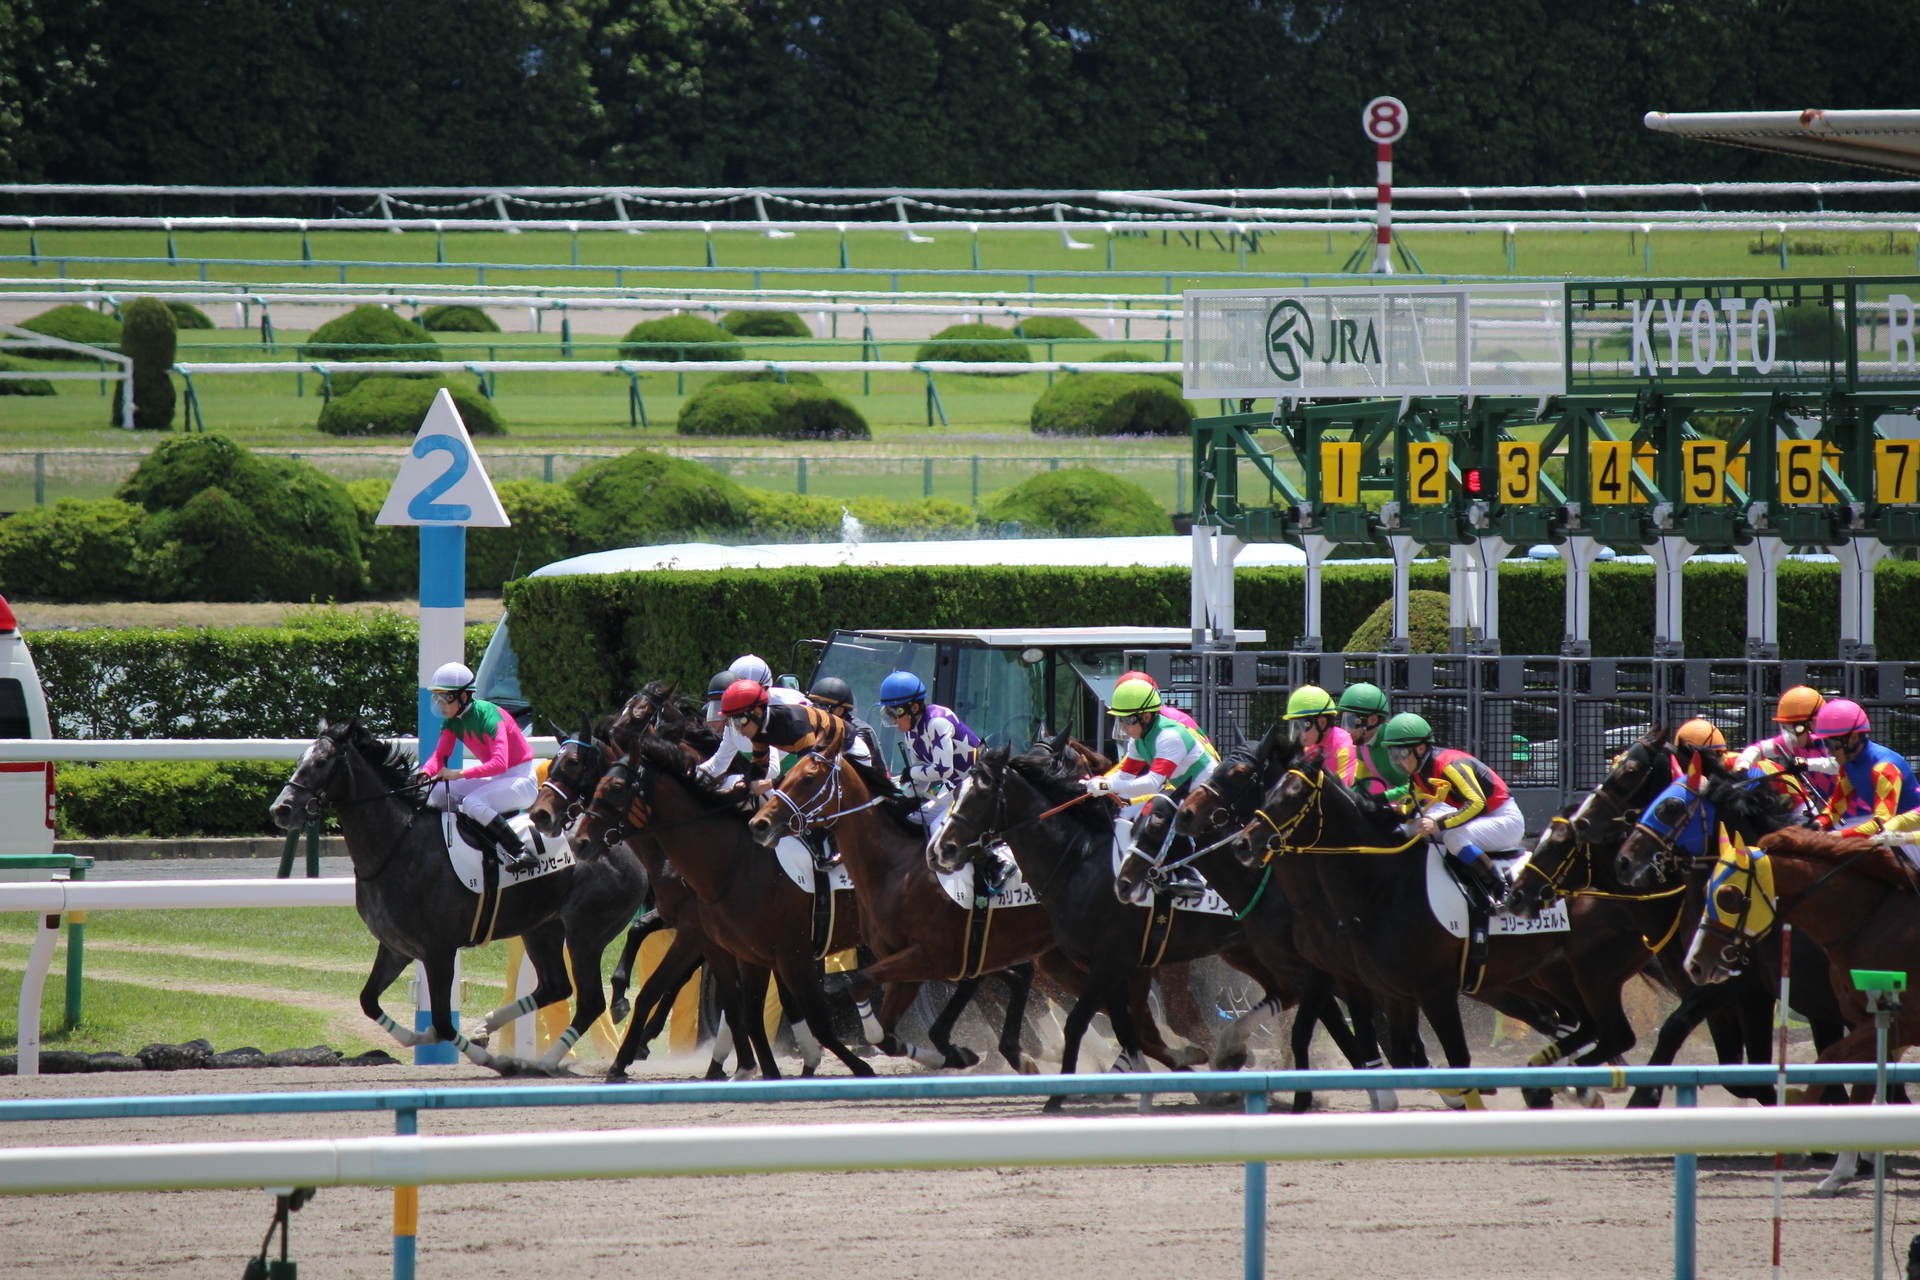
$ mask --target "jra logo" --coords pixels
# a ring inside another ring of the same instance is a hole
[[[1295,382],[1302,375],[1303,360],[1314,355],[1314,331],[1311,319],[1304,306],[1298,301],[1286,299],[1274,306],[1269,315],[1266,327],[1267,360],[1271,369],[1282,381]]]

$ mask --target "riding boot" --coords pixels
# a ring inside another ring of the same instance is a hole
[[[1469,862],[1462,862],[1469,883],[1478,893],[1487,912],[1491,915],[1499,913],[1510,887],[1501,871],[1490,858],[1483,854]]]
[[[977,850],[972,859],[976,878],[976,884],[979,895],[990,899],[999,895],[1003,890],[1006,877],[1006,866],[989,850],[983,847]]]
[[[487,825],[486,830],[497,842],[502,865],[509,871],[518,874],[535,870],[539,864],[538,858],[525,847],[504,816],[496,816]]]

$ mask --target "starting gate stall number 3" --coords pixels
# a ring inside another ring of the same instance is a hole
[[[1424,505],[1439,505],[1447,502],[1450,459],[1450,444],[1445,441],[1411,442],[1407,447],[1408,469],[1408,495],[1410,503]]]
[[[1684,473],[1683,490],[1687,502],[1696,505],[1720,505],[1726,502],[1725,476],[1727,468],[1727,443],[1719,440],[1689,440],[1682,443],[1682,456]]]
[[[1358,504],[1360,500],[1359,478],[1364,446],[1358,443],[1323,442],[1320,447],[1320,499],[1323,504],[1334,505]]]
[[[1511,505],[1527,505],[1537,501],[1538,488],[1540,444],[1536,442],[1507,441],[1498,446],[1499,497],[1503,503]]]
[[[1909,505],[1920,503],[1920,440],[1877,440],[1875,447],[1877,502],[1888,505]]]

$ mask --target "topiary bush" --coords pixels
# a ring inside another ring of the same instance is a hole
[[[1449,623],[1449,597],[1443,592],[1410,589],[1408,596],[1408,636],[1411,652],[1418,654],[1444,654],[1450,652]],[[1354,630],[1344,647],[1345,652],[1378,652],[1391,637],[1393,603],[1390,599],[1385,601]]]
[[[216,326],[209,316],[192,304],[178,301],[170,301],[165,304],[172,316],[176,330],[214,330]]]
[[[37,379],[0,379],[0,395],[49,396],[58,394],[51,380]],[[24,363],[0,355],[0,372],[17,372],[27,370]]]
[[[949,326],[935,333],[930,341],[920,346],[915,356],[916,361],[1000,362],[1031,362],[1031,350],[1023,343],[1016,341],[1012,330],[982,323]]]
[[[512,525],[506,529],[474,528],[468,532],[467,583],[469,590],[497,591],[504,582],[525,575],[542,566],[567,557],[572,552],[580,503],[574,491],[565,485],[534,480],[508,480],[496,484],[496,491]]]
[[[1132,482],[1092,468],[1080,467],[1038,473],[1017,485],[990,495],[983,504],[982,515],[989,521],[1016,521],[1028,528],[1079,537],[1156,535],[1172,533],[1171,518],[1147,490]]]
[[[1029,421],[1035,434],[1089,436],[1146,435],[1187,435],[1193,416],[1176,389],[1159,377],[1122,373],[1086,373],[1060,379],[1036,400]]]
[[[322,408],[317,426],[323,432],[340,436],[409,435],[416,433],[441,387],[449,390],[470,436],[499,436],[508,431],[495,405],[470,386],[439,379],[367,376],[344,395],[336,395]]]
[[[735,533],[746,528],[752,515],[745,491],[735,481],[696,463],[642,449],[583,468],[565,481],[579,501],[575,522],[578,551],[590,551],[647,544],[701,534]]]
[[[501,332],[497,323],[480,307],[453,304],[432,306],[420,315],[418,323],[429,332],[496,333]]]
[[[300,359],[327,361],[399,360],[430,360],[439,358],[439,346],[426,329],[386,308],[373,304],[365,304],[322,325],[311,334],[308,343],[300,348]]]
[[[286,782],[287,766],[281,762],[211,761],[169,761],[98,764],[63,762],[56,766],[55,787],[57,802],[56,835],[60,838],[239,836],[275,833],[269,809]]]
[[[742,370],[708,375],[704,388],[747,383],[780,381],[779,375],[769,370]],[[803,371],[786,372],[785,380],[788,385],[823,386],[823,381],[818,375]]]
[[[355,508],[360,548],[366,568],[368,593],[379,595],[416,592],[418,587],[418,540],[416,528],[406,526],[382,526],[375,523],[391,487],[391,481],[379,477],[346,482],[346,488]]]
[[[799,338],[812,338],[812,332],[798,314],[788,311],[736,311],[727,313],[721,321],[721,326],[736,337]]]
[[[122,325],[119,320],[79,304],[66,304],[49,310],[22,322],[19,327],[50,337],[96,346],[112,347],[120,341]],[[37,359],[84,360],[88,357],[64,348],[50,347],[15,348],[17,354]]]
[[[620,349],[621,359],[667,361],[721,361],[739,359],[739,344],[734,335],[719,325],[698,317],[682,314],[637,323],[627,334]]]
[[[1016,335],[1033,340],[1095,339],[1097,335],[1081,321],[1073,317],[1039,315],[1023,317],[1015,328]]]
[[[34,508],[0,520],[0,594],[52,600],[123,599],[140,597],[143,588],[134,564],[138,530],[146,514],[139,506],[113,499],[90,501],[62,498],[49,507]]]
[[[1095,357],[1091,363],[1166,363],[1164,352],[1113,351]],[[1182,376],[1176,372],[1167,372],[1140,376],[1150,376],[1164,379],[1177,386],[1183,386]]]
[[[677,420],[677,432],[690,436],[768,436],[777,438],[830,440],[871,437],[870,427],[852,404],[822,386],[759,380],[708,385],[686,401]]]
[[[978,533],[979,517],[965,505],[942,499],[899,501],[870,497],[843,499],[748,488],[746,492],[751,514],[750,537],[759,541],[837,541],[847,536],[845,518],[850,515],[858,522],[860,535],[866,540],[912,540],[972,536]]]
[[[258,457],[222,436],[190,435],[165,441],[146,458],[115,495],[151,513],[139,530],[136,564],[151,599],[216,601],[350,599],[365,593],[355,505],[343,484],[305,462]]]
[[[133,425],[136,430],[170,430],[177,402],[170,374],[177,346],[173,314],[167,305],[151,297],[135,298],[123,311],[122,353],[132,358]],[[109,421],[117,426],[122,420],[122,407],[127,383],[116,383]]]

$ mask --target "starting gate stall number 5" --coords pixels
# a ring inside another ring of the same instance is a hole
[[[1876,478],[1876,498],[1882,505],[1909,505],[1920,503],[1920,440],[1879,440],[1875,446]]]
[[[1343,443],[1323,442],[1320,447],[1320,469],[1321,503],[1332,505],[1358,504],[1360,500],[1359,478],[1364,446],[1358,443]]]
[[[1540,446],[1538,442],[1508,441],[1498,445],[1499,498],[1503,503],[1511,505],[1533,504],[1537,499],[1538,489]]]
[[[1410,443],[1407,447],[1408,471],[1408,498],[1412,504],[1437,505],[1447,502],[1450,458],[1450,443],[1430,441]]]
[[[1720,505],[1726,502],[1725,476],[1727,468],[1727,443],[1719,440],[1688,440],[1681,445],[1684,474],[1683,490],[1687,503],[1699,505]]]

